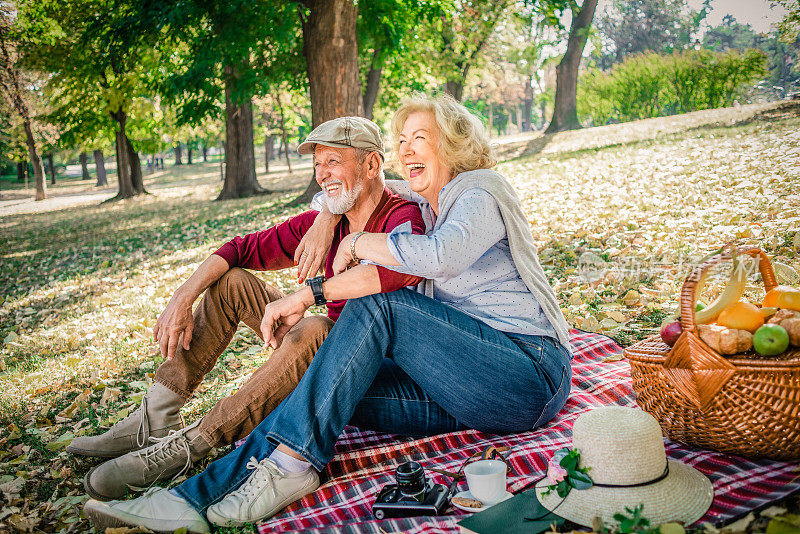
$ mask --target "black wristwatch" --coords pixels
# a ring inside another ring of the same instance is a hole
[[[326,298],[324,297],[322,284],[327,280],[325,276],[318,276],[306,280],[305,284],[309,286],[311,289],[315,299],[315,305],[325,305],[327,302]]]

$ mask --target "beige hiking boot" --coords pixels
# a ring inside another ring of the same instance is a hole
[[[131,491],[144,491],[157,481],[177,477],[186,472],[193,464],[209,454],[211,448],[197,429],[200,420],[182,430],[170,432],[168,436],[161,438],[151,437],[150,441],[155,443],[144,449],[132,452],[106,462],[90,470],[84,477],[84,489],[93,499],[104,501],[119,499],[125,496]]]
[[[99,436],[88,437],[84,436],[76,437],[66,449],[73,454],[83,456],[112,458],[147,447],[150,443],[149,438],[154,437],[158,438],[166,436],[169,432],[182,429],[184,424],[180,411],[186,399],[156,381],[150,388],[137,409]]]
[[[180,497],[172,494],[165,488],[153,488],[137,499],[125,501],[114,501],[106,503],[91,499],[84,504],[84,514],[99,532],[105,532],[107,528],[129,526],[146,528],[158,533],[172,533],[178,529],[184,529],[187,533],[204,534],[210,533],[210,526],[203,516],[190,506],[188,502]]]

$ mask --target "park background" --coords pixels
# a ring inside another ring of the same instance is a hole
[[[609,335],[625,346],[656,332],[662,321],[675,313],[680,285],[691,265],[726,243],[758,244],[772,257],[780,280],[797,286],[800,239],[800,103],[792,98],[800,89],[800,8],[796,2],[621,0],[500,0],[364,0],[250,1],[0,0],[0,422],[0,530],[82,532],[91,527],[78,513],[85,498],[80,480],[89,466],[62,451],[74,436],[101,431],[136,408],[161,359],[149,333],[172,293],[205,257],[232,236],[257,231],[303,210],[315,189],[310,160],[293,151],[315,125],[343,114],[367,115],[385,128],[400,100],[415,91],[447,91],[484,120],[497,144],[501,171],[518,190],[546,271],[572,326]],[[255,335],[243,328],[183,413],[189,421],[237,388],[266,357]],[[264,273],[262,278],[289,292],[296,287],[292,272]],[[763,531],[770,519],[756,516],[742,528]],[[722,289],[722,275],[703,295],[710,300]],[[752,279],[747,295],[758,301],[764,293]],[[780,505],[796,514],[800,505],[796,497]]]

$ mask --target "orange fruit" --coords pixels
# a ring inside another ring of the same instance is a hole
[[[764,317],[760,311],[759,308],[748,302],[744,301],[739,301],[724,309],[720,314],[717,320],[717,323],[728,328],[746,330],[752,333],[764,324]]]
[[[761,314],[766,319],[777,313],[778,309],[777,307],[763,307],[759,309]]]
[[[800,311],[800,291],[795,290],[793,291],[787,291],[780,294],[777,299],[777,307],[780,308],[798,311]]]
[[[779,285],[767,293],[764,299],[763,304],[764,307],[779,307],[777,303],[779,296],[784,293],[789,292],[795,292],[800,293],[800,290],[787,285]]]

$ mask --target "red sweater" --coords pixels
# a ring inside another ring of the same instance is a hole
[[[238,236],[221,247],[215,253],[227,261],[230,268],[237,267],[259,270],[277,270],[294,266],[294,254],[300,241],[313,223],[319,212],[308,210],[268,229],[243,236]],[[386,233],[406,222],[410,222],[414,234],[425,234],[424,225],[418,205],[403,199],[385,188],[382,197],[365,226],[365,232]],[[404,287],[418,284],[423,278],[398,273],[377,265],[381,286],[381,292],[390,292]],[[334,238],[325,264],[325,275],[329,278],[333,276],[332,264],[341,241],[349,232],[349,224],[346,217],[342,217],[334,232]],[[335,321],[339,316],[346,300],[327,302],[329,317]]]

